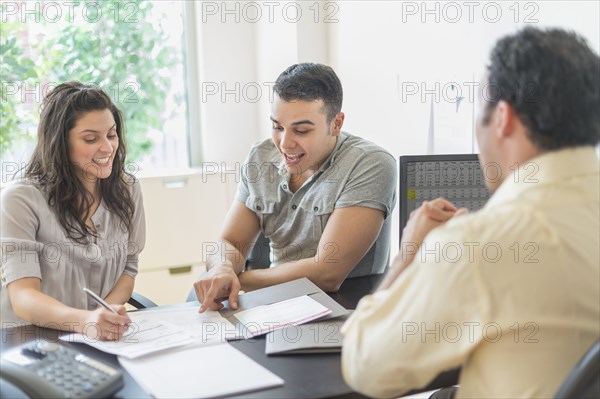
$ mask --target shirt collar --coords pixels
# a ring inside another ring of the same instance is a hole
[[[548,152],[532,159],[522,165],[518,169],[512,170],[487,202],[484,208],[493,207],[516,198],[525,192],[541,185],[551,185],[561,181],[580,176],[599,173],[599,159],[593,146],[570,148]]]

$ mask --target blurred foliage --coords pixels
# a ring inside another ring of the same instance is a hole
[[[21,124],[24,122],[17,114],[17,108],[20,102],[21,96],[15,94],[19,89],[19,82],[37,78],[37,74],[35,64],[30,58],[23,56],[23,49],[17,45],[17,37],[8,35],[16,27],[17,23],[4,22],[0,24],[0,74],[1,78],[0,87],[0,154],[7,150],[13,142],[25,140],[29,138],[25,130],[20,128]],[[30,123],[35,119],[30,114]]]
[[[82,18],[81,5],[70,19],[63,15],[59,21],[48,15],[39,15],[40,33],[33,36],[38,39],[34,44],[30,34],[31,58],[23,57],[23,33],[29,28],[19,21],[1,24],[2,82],[26,82],[30,88],[38,82],[44,85],[76,80],[86,83],[93,83],[103,88],[122,111],[124,116],[129,160],[136,161],[151,150],[153,143],[148,134],[151,129],[163,130],[166,95],[170,90],[170,75],[180,56],[175,49],[164,45],[166,38],[161,25],[163,18],[151,20],[152,3],[145,0],[103,0],[94,3],[94,7],[90,7],[86,18]],[[22,96],[18,95],[2,103],[1,141],[3,150],[22,137],[23,127],[16,115],[15,108]]]

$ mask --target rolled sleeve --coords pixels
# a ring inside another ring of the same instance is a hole
[[[243,175],[238,184],[238,185],[235,196],[235,200],[240,201],[238,202],[246,203],[250,195],[247,180]]]
[[[27,192],[27,187],[8,186],[2,191],[1,200],[1,229],[2,266],[1,279],[4,286],[16,280],[27,277],[41,278],[39,257],[43,251],[43,245],[36,241],[36,232],[39,225],[39,219],[31,203],[31,196]]]
[[[2,285],[5,286],[12,282],[23,278],[32,277],[41,279],[41,274],[39,261],[39,257],[42,251],[42,244],[35,241],[23,240],[12,238],[2,238],[1,242],[2,248],[2,266],[1,277]]]
[[[234,199],[242,203],[246,203],[251,194],[249,185],[252,183],[258,183],[262,186],[265,169],[267,164],[262,162],[261,156],[265,156],[259,149],[261,144],[257,142],[250,150],[242,166],[240,176],[240,180],[237,187]]]
[[[360,206],[384,211],[386,219],[392,212],[396,202],[396,193],[397,171],[395,160],[391,154],[383,151],[375,151],[373,152],[365,152],[356,165],[344,187],[343,191],[336,202],[335,207],[340,208],[355,206]]]
[[[145,214],[141,189],[139,180],[136,180],[132,188],[132,198],[135,206],[130,235],[129,234],[127,259],[123,274],[127,275],[133,278],[137,275],[138,271],[139,255],[145,246],[146,234]]]

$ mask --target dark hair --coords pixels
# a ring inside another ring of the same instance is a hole
[[[323,100],[328,123],[342,110],[343,92],[341,83],[338,77],[331,67],[322,64],[310,63],[299,63],[291,66],[281,73],[277,79],[274,86],[274,92],[282,99],[289,102],[294,100],[311,101]]]
[[[529,138],[540,150],[549,150],[586,145],[596,145],[600,140],[600,58],[591,49],[585,40],[577,34],[559,29],[546,29],[525,28],[515,34],[505,37],[498,42],[491,53],[491,63],[488,69],[488,82],[493,93],[487,107],[485,121],[489,120],[489,114],[500,100],[508,102],[514,109],[528,130]]]
[[[60,84],[51,90],[43,100],[38,132],[38,141],[24,176],[32,180],[41,187],[46,194],[50,206],[54,211],[67,236],[77,242],[86,244],[88,235],[95,236],[94,232],[85,223],[89,215],[93,200],[92,194],[87,190],[77,176],[75,168],[69,157],[69,132],[76,124],[77,120],[90,111],[110,110],[115,120],[119,144],[114,157],[110,177],[100,180],[100,192],[106,207],[117,215],[126,229],[130,230],[135,206],[128,186],[134,180],[133,176],[125,172],[126,149],[123,134],[124,127],[121,112],[102,89],[95,86],[73,81]]]

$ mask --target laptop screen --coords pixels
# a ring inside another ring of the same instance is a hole
[[[491,194],[486,187],[484,178],[480,165],[477,154],[454,154],[450,155],[400,156],[400,179],[399,183],[400,191],[400,240],[411,211],[419,207],[423,201],[432,200],[439,197],[443,197],[459,207],[465,207],[471,212],[482,208]]]

